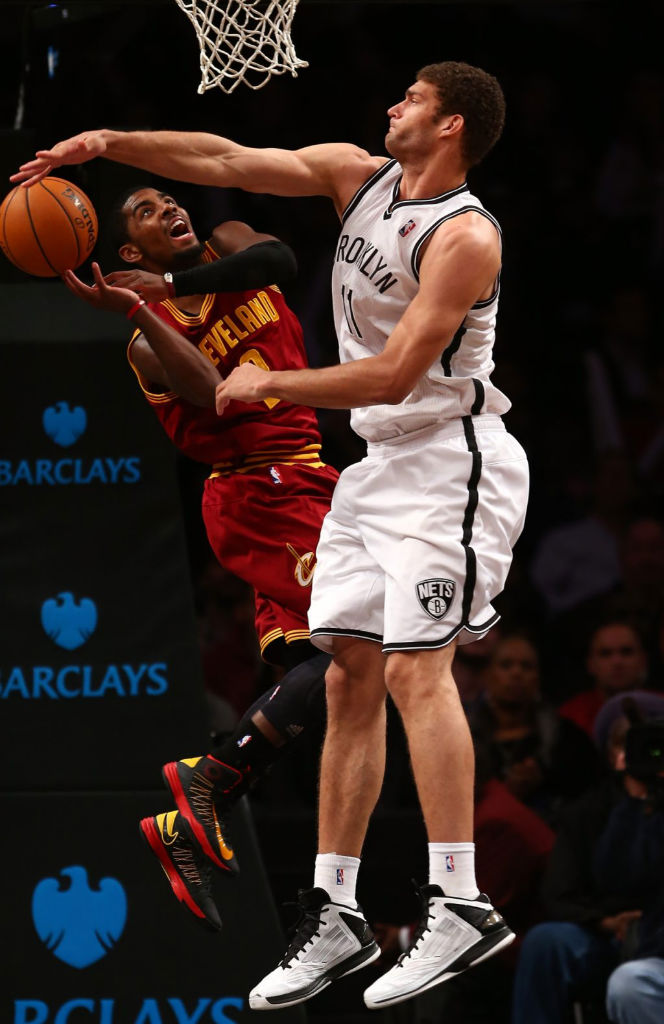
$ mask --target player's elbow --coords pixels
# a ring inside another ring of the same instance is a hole
[[[397,373],[386,373],[379,382],[377,404],[399,405],[410,393],[414,383]]]
[[[382,404],[393,405],[397,405],[404,401],[410,391],[402,386],[393,385],[385,390],[382,400]]]
[[[412,360],[404,358],[397,350],[383,352],[375,358],[374,371],[372,375],[373,395],[373,404],[397,405],[404,401],[414,388],[418,378],[418,367],[413,364]]]

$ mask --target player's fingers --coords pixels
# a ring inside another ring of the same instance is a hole
[[[224,384],[217,386],[215,394],[215,405],[217,414],[221,416],[229,403],[229,399],[224,395]]]
[[[104,276],[105,283],[110,286],[125,287],[129,288],[133,287],[134,279],[135,275],[131,272],[126,272],[121,271],[117,272],[112,272]]]
[[[34,164],[26,166],[10,177],[10,181],[20,184],[25,187],[29,187],[39,181],[49,173],[52,168],[51,164],[43,165],[38,165],[36,161]]]
[[[69,290],[79,297],[89,301],[93,301],[95,294],[94,289],[88,286],[75,275],[72,270],[66,270],[63,275],[63,280]]]
[[[100,267],[97,262],[92,262],[91,267],[94,281],[97,286],[101,289],[106,289],[106,284]]]

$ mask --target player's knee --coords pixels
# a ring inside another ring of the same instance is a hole
[[[439,702],[443,699],[458,701],[458,693],[451,672],[440,673],[433,670],[433,666],[428,665],[420,659],[410,654],[403,654],[396,652],[388,658],[385,674],[385,684],[388,692],[401,712],[406,712],[411,705],[422,706],[422,702],[431,701]]]
[[[333,661],[326,673],[326,697],[328,720],[328,727],[335,722],[349,722],[354,725],[363,723],[366,719],[370,719],[383,707],[385,700],[385,690],[383,685],[372,685],[367,678],[357,678],[344,667]]]

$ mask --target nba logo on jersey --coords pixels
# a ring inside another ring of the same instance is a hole
[[[336,868],[336,885],[344,885],[344,868]]]
[[[454,860],[454,856],[450,854],[445,855],[445,866],[447,872],[454,872],[455,870]]]
[[[414,220],[410,219],[399,229],[399,233],[401,237],[405,237],[408,233],[416,227],[416,224]]]

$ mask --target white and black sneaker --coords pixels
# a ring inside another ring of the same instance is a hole
[[[380,950],[360,909],[355,910],[333,902],[327,892],[320,887],[298,893],[300,913],[290,945],[280,964],[252,990],[249,996],[250,1007],[255,1010],[278,1009],[302,1002],[316,995],[332,982],[365,966],[380,957]]]
[[[474,900],[446,896],[438,885],[426,885],[419,890],[422,906],[422,916],[409,948],[392,968],[365,991],[364,1000],[369,1009],[378,1009],[407,1000],[457,975],[512,943],[516,937],[502,917],[493,907],[485,894],[481,894]]]

